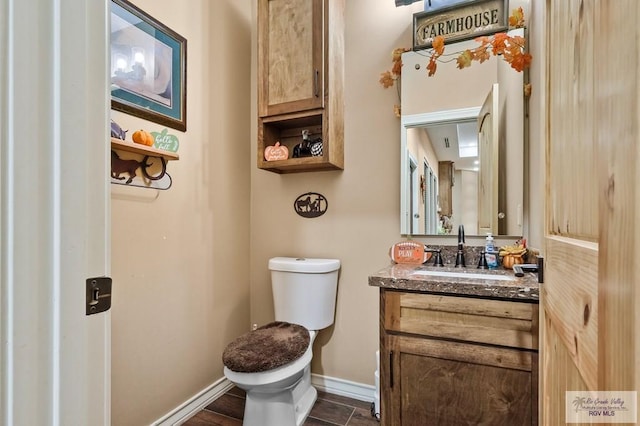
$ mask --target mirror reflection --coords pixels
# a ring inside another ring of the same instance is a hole
[[[506,235],[519,236],[523,234],[524,148],[524,116],[523,73],[517,73],[499,60],[489,61],[464,70],[439,65],[437,75],[428,78],[424,67],[426,60],[418,51],[403,54],[401,140],[401,233],[405,235],[455,235],[459,224],[464,225],[467,235]]]

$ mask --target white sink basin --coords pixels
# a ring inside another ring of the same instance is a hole
[[[516,279],[513,276],[503,275],[484,274],[476,273],[454,272],[443,271],[425,270],[419,270],[412,273],[412,275],[438,276],[445,277],[475,279],[497,280],[506,281],[512,281]]]

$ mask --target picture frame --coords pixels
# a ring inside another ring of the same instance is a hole
[[[186,68],[187,40],[183,37],[126,0],[111,0],[110,7],[111,23],[110,64],[111,108],[128,114],[182,131],[186,131]]]

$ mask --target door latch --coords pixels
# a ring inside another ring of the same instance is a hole
[[[98,277],[94,278],[88,278],[86,281],[86,315],[91,315],[109,310],[111,306],[111,301],[112,279],[109,277]]]

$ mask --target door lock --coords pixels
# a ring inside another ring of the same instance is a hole
[[[90,278],[86,280],[86,315],[91,315],[109,310],[111,306],[111,299],[112,279],[109,277],[98,277],[94,278]]]

